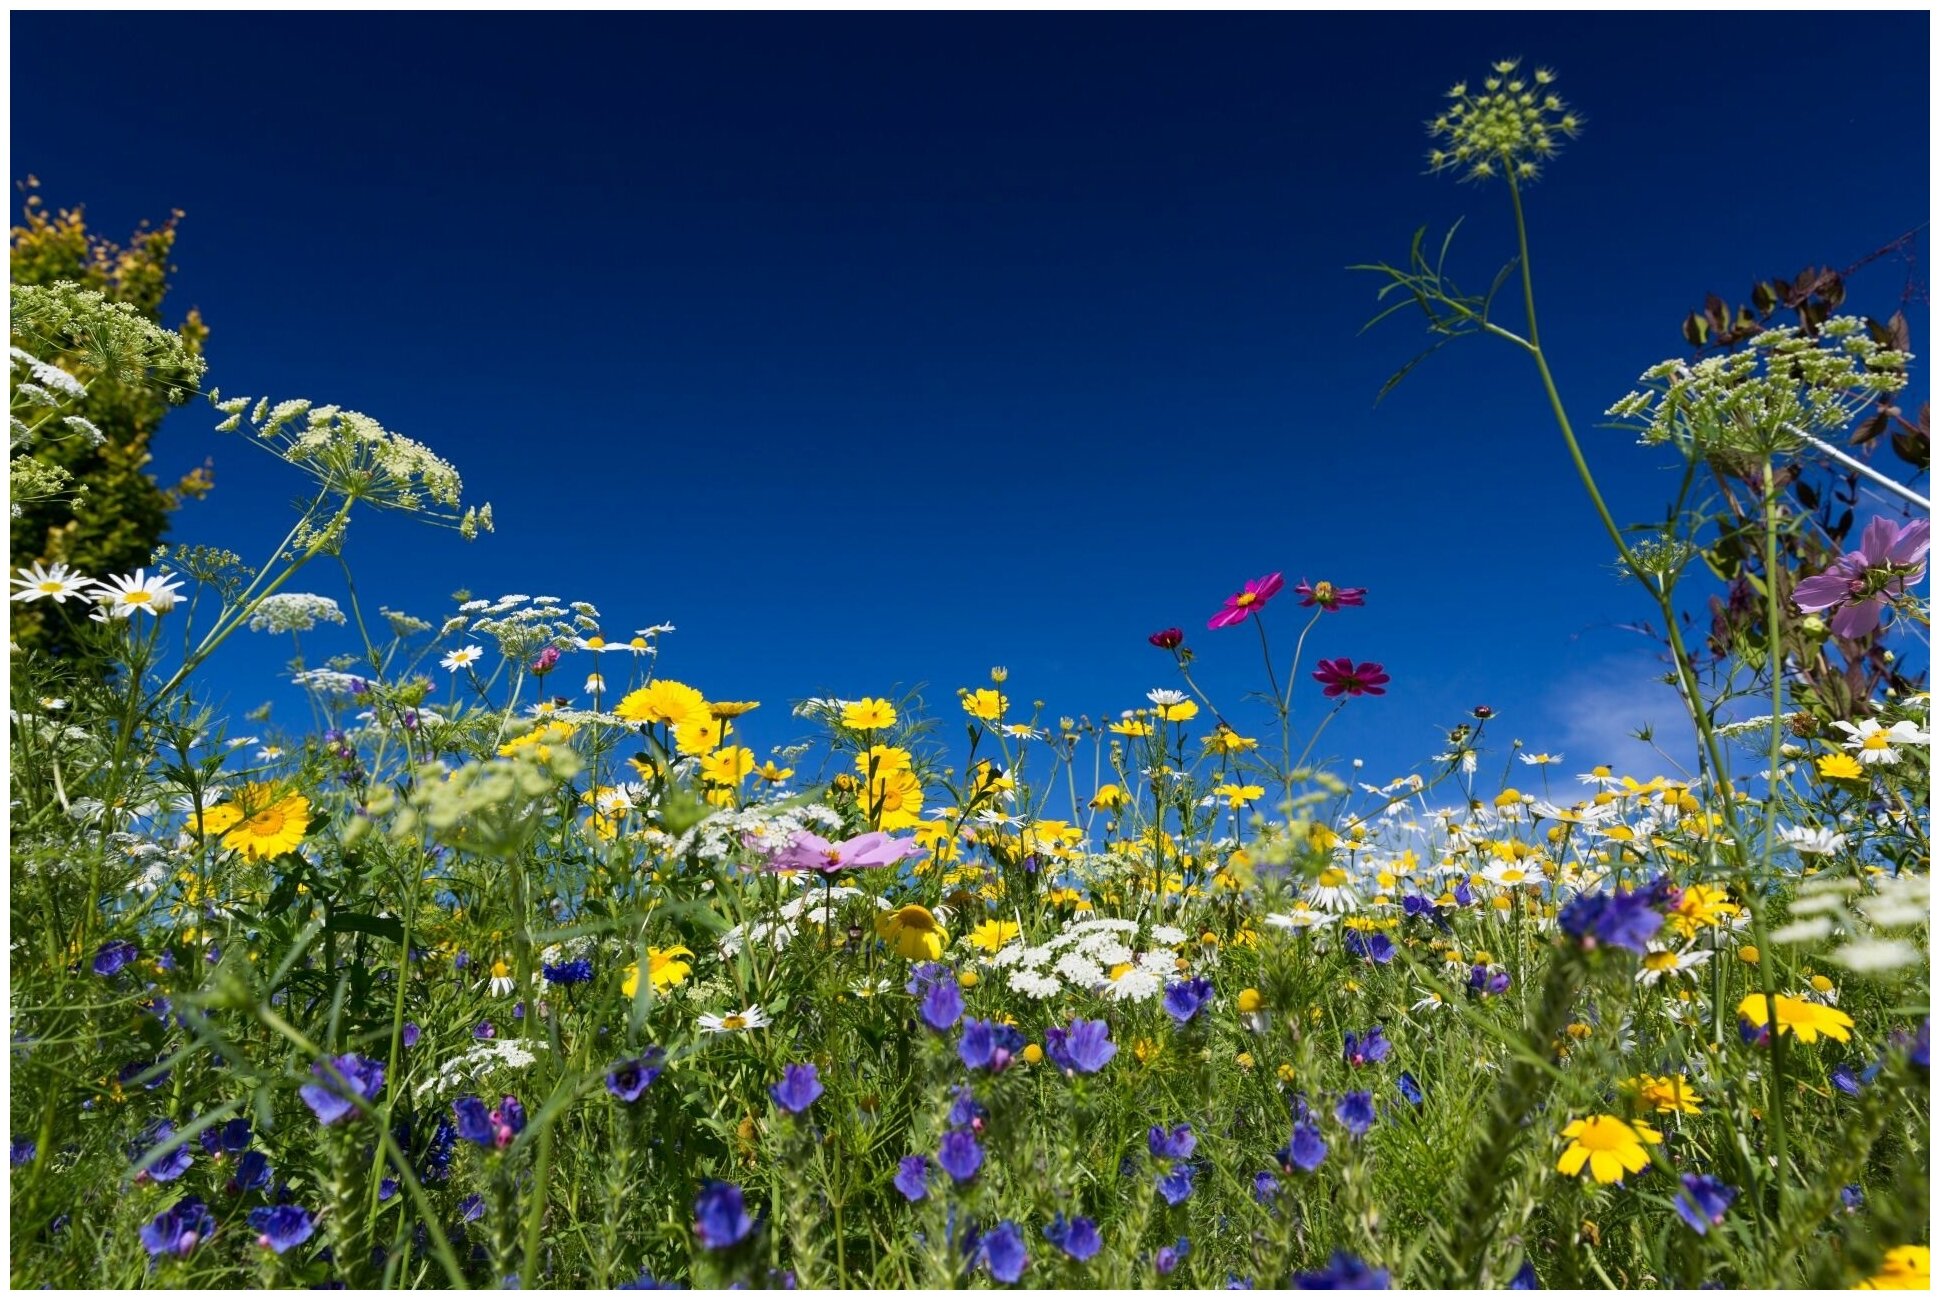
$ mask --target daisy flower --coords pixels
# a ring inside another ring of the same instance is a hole
[[[1842,744],[1844,748],[1855,751],[1855,755],[1862,766],[1894,762],[1899,756],[1894,744],[1929,744],[1931,738],[1929,734],[1921,732],[1912,721],[1904,720],[1896,722],[1889,728],[1883,728],[1875,719],[1866,719],[1855,725],[1844,721],[1834,721],[1832,726],[1846,732],[1850,738]]]
[[[750,1031],[767,1027],[773,1022],[758,1005],[749,1007],[742,1011],[722,1016],[703,1014],[698,1019],[699,1028],[705,1033],[716,1034]]]
[[[1822,856],[1837,853],[1845,847],[1846,841],[1844,834],[1821,827],[1803,827],[1789,828],[1781,827],[1778,832],[1781,840],[1802,856]]]
[[[29,568],[18,570],[18,576],[11,580],[19,589],[12,593],[12,600],[30,602],[48,597],[62,604],[70,596],[81,597],[95,580],[73,571],[64,562],[56,562],[48,569],[37,562]]]
[[[1339,867],[1328,867],[1321,872],[1311,893],[1309,901],[1313,907],[1329,912],[1350,912],[1358,908],[1360,900],[1353,889],[1347,872]]]
[[[440,660],[441,667],[453,673],[468,668],[482,657],[483,653],[482,647],[471,645],[455,649]]]
[[[1649,1165],[1650,1160],[1645,1144],[1662,1143],[1661,1135],[1642,1121],[1628,1122],[1612,1115],[1595,1115],[1585,1119],[1574,1121],[1563,1130],[1562,1136],[1572,1140],[1557,1164],[1557,1170],[1568,1176],[1578,1175],[1587,1163],[1594,1178],[1600,1185],[1621,1182],[1626,1173],[1638,1173]]]
[[[494,961],[488,986],[488,990],[492,996],[502,997],[512,995],[516,986],[510,967],[501,959]]]
[[[112,618],[129,618],[136,610],[143,610],[156,617],[172,608],[179,598],[179,581],[165,574],[147,576],[144,569],[138,569],[133,576],[122,575],[100,581],[88,594],[106,605],[105,613]]]
[[[1265,923],[1278,928],[1296,931],[1323,927],[1335,921],[1335,917],[1304,904],[1297,904],[1286,913],[1270,913],[1264,916]]]
[[[1641,985],[1651,986],[1667,978],[1674,980],[1687,975],[1695,980],[1697,969],[1713,955],[1712,950],[1689,948],[1680,951],[1662,947],[1655,947],[1644,954],[1638,968],[1637,979]]]

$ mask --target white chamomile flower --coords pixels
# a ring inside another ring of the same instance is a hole
[[[717,1034],[751,1031],[767,1027],[772,1021],[759,1005],[753,1005],[744,1010],[723,1016],[708,1014],[701,1015],[698,1019],[699,1026],[704,1033]]]
[[[1846,839],[1843,834],[1821,827],[1781,827],[1778,832],[1781,840],[1802,856],[1821,856],[1835,854],[1845,847]]]
[[[1876,719],[1866,719],[1856,724],[1837,720],[1831,724],[1851,737],[1842,746],[1853,751],[1858,761],[1866,765],[1889,763],[1899,758],[1895,745],[1930,744],[1930,735],[1922,732],[1909,720],[1896,721],[1890,728],[1882,727]]]
[[[1185,702],[1187,698],[1185,693],[1174,690],[1162,688],[1156,688],[1147,692],[1147,698],[1155,705],[1163,708],[1177,705]]]
[[[1562,753],[1553,754],[1545,753],[1523,753],[1518,755],[1519,761],[1525,764],[1535,766],[1545,766],[1560,763],[1564,757]]]
[[[480,660],[483,654],[482,646],[468,645],[454,650],[440,660],[440,665],[448,671],[455,673],[468,668]]]
[[[490,994],[497,997],[510,996],[515,990],[516,984],[510,967],[502,960],[494,960],[488,987]]]
[[[12,600],[30,602],[44,598],[51,598],[57,603],[64,603],[69,596],[81,597],[93,583],[93,579],[72,570],[64,563],[56,561],[50,568],[45,568],[38,562],[28,568],[19,570],[12,580],[18,589],[12,593]]]
[[[1687,976],[1695,980],[1697,968],[1713,955],[1712,950],[1689,948],[1680,951],[1659,947],[1647,952],[1639,964],[1637,978],[1640,984],[1651,986],[1664,979],[1675,979]]]
[[[179,598],[179,581],[165,574],[147,575],[145,569],[138,569],[133,576],[122,575],[103,580],[89,593],[103,603],[105,613],[112,618],[129,618],[138,610],[157,617],[173,608]]]
[[[1324,927],[1334,921],[1335,917],[1304,904],[1297,904],[1286,913],[1269,913],[1264,916],[1264,922],[1277,928],[1297,931]]]
[[[1481,873],[1484,878],[1492,883],[1506,888],[1538,883],[1544,879],[1540,871],[1518,861],[1496,858]]]

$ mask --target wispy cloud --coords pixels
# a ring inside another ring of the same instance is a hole
[[[1674,774],[1678,767],[1695,776],[1696,746],[1678,691],[1663,681],[1667,666],[1646,654],[1606,658],[1576,669],[1551,687],[1543,703],[1550,734],[1528,737],[1530,745],[1564,752],[1570,771],[1584,771],[1605,762],[1618,772],[1636,775]],[[1636,738],[1641,730],[1653,736],[1648,745]]]

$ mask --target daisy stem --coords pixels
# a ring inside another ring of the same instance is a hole
[[[1778,772],[1784,731],[1783,700],[1783,651],[1778,588],[1778,498],[1772,459],[1766,456],[1762,465],[1762,511],[1764,518],[1767,657],[1772,703],[1763,834],[1761,838],[1760,879],[1770,880],[1780,785]],[[1765,998],[1771,1062],[1768,1089],[1777,1182],[1777,1223],[1788,1223],[1788,1137],[1785,1113],[1784,1054],[1776,1004],[1775,954],[1768,949],[1759,909],[1753,913],[1758,929],[1760,987]]]

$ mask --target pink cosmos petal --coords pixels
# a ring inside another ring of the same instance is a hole
[[[1830,629],[1835,636],[1850,639],[1857,639],[1865,636],[1877,627],[1885,603],[1876,597],[1858,603],[1842,606],[1830,619]]]
[[[1850,554],[1841,557],[1821,573],[1800,581],[1794,589],[1792,600],[1804,612],[1820,612],[1837,604],[1851,595],[1851,584],[1862,577],[1866,567],[1863,557]]]

